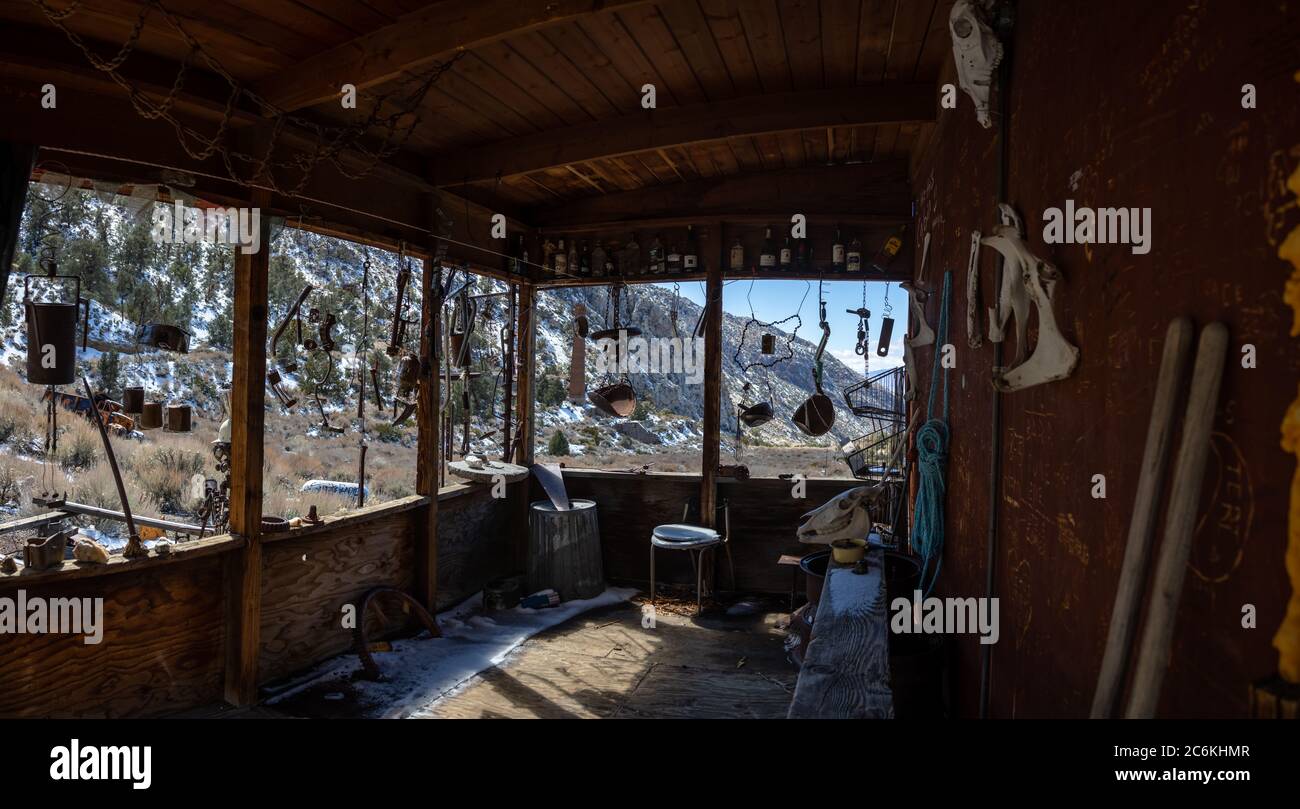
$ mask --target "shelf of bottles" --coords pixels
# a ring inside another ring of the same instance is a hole
[[[701,278],[719,253],[728,277],[786,278],[817,277],[848,279],[884,279],[904,263],[897,260],[905,245],[905,227],[877,228],[866,234],[842,226],[810,228],[807,236],[798,239],[771,226],[727,226],[723,227],[724,252],[712,241],[706,227],[688,225],[679,228],[632,232],[616,237],[573,236],[561,233],[543,233],[536,244],[540,251],[539,272],[543,280],[558,284],[608,283],[613,280],[650,282],[686,278]]]

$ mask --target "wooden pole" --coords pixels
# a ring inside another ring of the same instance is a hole
[[[264,209],[260,217],[259,247],[256,253],[246,253],[239,247],[235,248],[233,365],[231,399],[231,459],[230,532],[246,539],[243,549],[231,555],[226,569],[228,636],[224,699],[237,706],[252,704],[257,698],[257,658],[260,642],[262,555],[260,536],[263,494],[263,442],[267,333],[267,288],[271,241],[268,191],[254,191],[253,206]]]
[[[516,449],[515,455],[519,463],[527,466],[535,461],[535,409],[534,405],[536,364],[535,360],[536,330],[535,306],[536,300],[536,287],[531,283],[521,283],[519,293],[520,297],[518,311],[518,415],[519,423],[523,428],[522,439]]]
[[[706,262],[705,334],[704,339],[705,358],[704,377],[703,416],[702,480],[700,498],[700,518],[704,526],[715,527],[715,514],[717,502],[716,478],[720,457],[720,445],[722,346],[722,321],[723,271],[727,250],[721,221],[714,221],[707,239],[713,249],[701,249],[702,260]]]
[[[416,597],[431,614],[436,614],[438,551],[438,497],[441,450],[439,415],[440,383],[438,342],[441,328],[440,318],[442,306],[439,289],[442,263],[448,250],[448,242],[439,238],[434,245],[431,257],[424,260],[422,276],[422,293],[420,355],[420,382],[418,391],[417,430],[417,494],[429,497],[429,504],[423,512],[424,519],[417,532],[416,551]]]
[[[1133,632],[1136,626],[1157,511],[1164,483],[1169,445],[1172,438],[1177,396],[1181,390],[1192,343],[1193,328],[1189,318],[1179,317],[1172,321],[1167,331],[1162,360],[1156,386],[1140,474],[1104,656],[1091,710],[1091,718],[1109,718],[1113,712],[1128,664]]]
[[[1203,330],[1200,338],[1165,519],[1162,545],[1153,581],[1151,602],[1143,631],[1127,712],[1127,718],[1152,718],[1157,707],[1162,684],[1169,662],[1178,609],[1194,534],[1204,473],[1210,450],[1212,429],[1224,369],[1228,340],[1227,327],[1221,323],[1212,323]]]

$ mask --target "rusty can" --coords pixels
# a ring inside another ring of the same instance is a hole
[[[190,432],[192,428],[192,416],[190,404],[176,404],[166,406],[166,416],[164,429],[169,432]]]
[[[158,429],[162,426],[163,418],[163,402],[147,402],[143,404],[139,425],[141,429],[146,430]]]

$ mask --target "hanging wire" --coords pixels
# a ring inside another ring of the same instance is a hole
[[[806,280],[804,294],[794,314],[780,320],[771,322],[764,322],[757,319],[752,302],[752,293],[755,280],[751,278],[750,286],[747,292],[747,301],[752,315],[745,325],[733,356],[733,361],[746,374],[754,367],[772,368],[776,365],[793,359],[795,354],[793,346],[802,323],[801,310],[810,290],[811,283]],[[741,362],[741,355],[745,345],[748,332],[751,326],[758,326],[761,330],[777,327],[792,320],[796,321],[795,328],[789,332],[785,343],[787,352],[785,356],[778,356],[770,361],[757,360],[747,363]]]

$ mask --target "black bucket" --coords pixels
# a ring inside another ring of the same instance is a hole
[[[47,386],[72,384],[76,379],[76,338],[78,317],[81,304],[79,292],[80,279],[74,276],[54,276],[50,278],[76,281],[77,292],[71,301],[48,302],[35,300],[31,297],[30,282],[34,276],[28,276],[24,282],[24,297],[27,343],[27,382]]]

